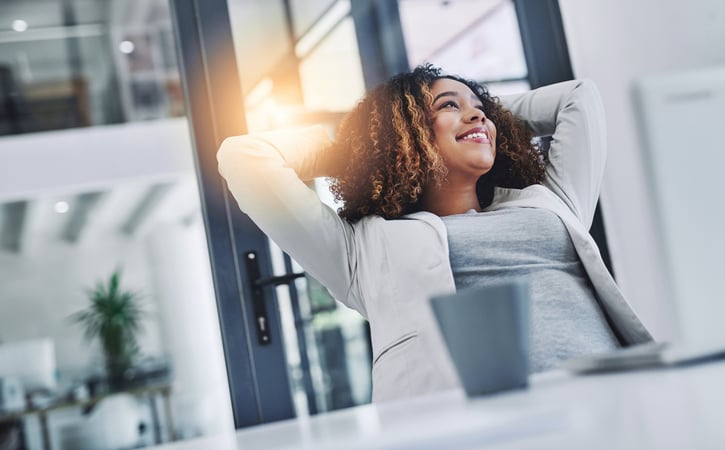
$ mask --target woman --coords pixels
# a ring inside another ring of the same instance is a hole
[[[563,82],[500,101],[474,82],[443,74],[430,64],[397,76],[370,92],[343,121],[334,144],[320,127],[227,138],[218,152],[219,168],[241,209],[269,236],[327,288],[334,297],[366,317],[370,322],[373,350],[373,401],[412,396],[458,386],[456,377],[428,304],[429,298],[467,287],[492,284],[523,276],[529,278],[532,304],[532,370],[545,370],[570,357],[648,341],[650,337],[617,288],[588,233],[596,205],[605,159],[603,111],[596,88],[588,81]],[[323,204],[304,182],[320,176],[332,177],[332,192],[345,203],[338,214]],[[554,137],[546,158],[531,142],[532,135]]]

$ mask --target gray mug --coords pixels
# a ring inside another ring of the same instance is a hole
[[[433,311],[462,385],[468,396],[479,396],[528,386],[529,362],[529,328],[530,304],[528,284],[522,280],[514,282],[480,288],[469,288],[450,295],[440,296],[430,299]]]

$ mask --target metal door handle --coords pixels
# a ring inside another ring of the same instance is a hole
[[[248,277],[252,285],[252,305],[255,318],[254,322],[257,332],[258,343],[261,345],[267,345],[271,343],[271,338],[263,288],[270,285],[277,286],[284,284],[288,284],[296,279],[304,276],[305,272],[297,273],[293,273],[277,276],[261,278],[257,253],[252,251],[244,253],[244,259]]]

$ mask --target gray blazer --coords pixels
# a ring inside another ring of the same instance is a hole
[[[227,138],[218,151],[219,170],[239,205],[269,237],[326,287],[334,297],[370,320],[373,352],[373,401],[379,401],[405,397],[456,387],[459,383],[428,303],[431,296],[455,292],[455,287],[449,260],[446,228],[439,217],[429,212],[418,212],[397,220],[386,220],[377,216],[368,216],[352,226],[323,203],[303,181],[327,175],[325,154],[332,143],[321,126],[294,130],[268,132]],[[600,301],[615,330],[628,345],[649,341],[651,337],[624,298],[603,264],[598,248],[588,233],[598,198],[606,154],[604,114],[598,91],[592,82],[584,80],[560,83],[502,99],[503,104],[529,125],[537,135],[552,135],[546,182],[523,189],[497,189],[488,210],[516,207],[532,207],[550,209],[563,221]]]

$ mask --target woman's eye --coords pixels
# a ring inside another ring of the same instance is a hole
[[[440,109],[451,108],[458,108],[458,104],[452,101],[449,101],[442,104],[441,103]]]

